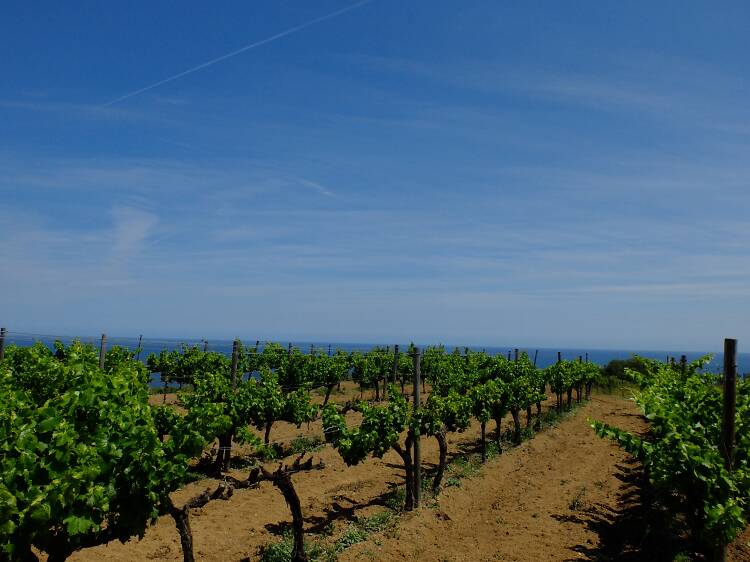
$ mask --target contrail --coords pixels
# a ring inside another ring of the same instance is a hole
[[[100,107],[108,107],[127,99],[145,92],[164,84],[195,72],[252,49],[269,43],[307,28],[324,21],[329,20],[356,9],[373,1],[374,0],[362,0],[349,6],[313,19],[261,40],[247,45],[208,61],[134,91],[128,93],[101,105]]]

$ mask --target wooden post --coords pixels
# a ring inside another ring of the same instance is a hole
[[[142,349],[141,347],[142,345],[142,337],[143,339],[142,333],[139,337],[137,351],[136,360],[140,360],[140,357]]]
[[[588,353],[587,351],[585,354],[585,362],[587,363],[589,362]]]
[[[511,359],[511,351],[509,350],[507,354],[507,360],[510,361]]]
[[[733,467],[735,446],[736,387],[737,351],[737,340],[726,338],[724,342],[724,382],[723,405],[722,434],[720,447],[725,463],[726,470],[732,471]],[[720,544],[714,551],[714,561],[719,562],[726,562],[728,558],[728,549],[726,544]]]
[[[539,349],[535,350],[534,358],[533,363],[533,365],[536,369],[538,354],[538,350]]]
[[[517,361],[518,361],[519,357],[519,350],[520,349],[516,348],[514,350],[514,360]]]
[[[5,329],[4,327],[0,329],[0,362],[4,360],[5,341],[7,333],[6,327]]]
[[[314,351],[314,344],[311,344],[310,347],[310,355],[313,355]]]
[[[328,346],[328,356],[330,357],[332,354],[332,346],[330,343]]]
[[[681,374],[685,375],[687,363],[686,355],[682,354],[680,360],[680,368]]]
[[[417,434],[413,436],[413,447],[414,457],[413,468],[414,504],[415,508],[419,508],[421,499],[421,459],[420,436]],[[415,348],[414,353],[414,367],[413,384],[414,406],[414,412],[420,408],[420,387],[421,353],[419,348]]]
[[[557,395],[557,409],[558,413],[561,413],[562,411],[563,404],[562,391],[556,393]],[[558,364],[562,362],[562,355],[560,351],[558,351],[557,354],[557,362]]]
[[[205,339],[204,338],[203,343],[204,341],[203,352],[207,352],[208,350],[208,345],[209,345],[207,340]]]
[[[733,470],[735,444],[736,389],[737,357],[737,339],[725,339],[724,346],[724,404],[722,426],[722,450],[727,470]]]
[[[392,382],[395,386],[397,380],[398,374],[399,349],[399,345],[397,343],[394,347],[394,356],[392,370]]]
[[[576,388],[576,402],[580,404],[581,400],[583,392],[583,383],[580,383]],[[582,364],[583,362],[583,356],[579,354],[578,361],[578,362]]]
[[[238,355],[239,355],[239,340],[236,338],[233,342],[232,357],[231,371],[232,385],[232,389],[236,391],[237,383]]]
[[[107,336],[103,333],[101,336],[100,348],[99,361],[99,368],[104,369],[107,341]]]

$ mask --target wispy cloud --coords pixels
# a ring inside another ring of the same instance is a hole
[[[167,122],[164,117],[153,113],[147,113],[138,109],[128,108],[109,108],[95,107],[88,104],[62,101],[37,96],[32,98],[20,99],[0,99],[0,108],[7,110],[40,113],[53,114],[70,119],[79,119],[114,123],[124,121],[136,122],[140,121]]]
[[[111,251],[109,257],[110,267],[125,274],[132,265],[133,260],[137,258],[142,252],[144,244],[158,223],[158,219],[156,215],[136,208],[117,206],[112,211],[113,224],[111,240]]]

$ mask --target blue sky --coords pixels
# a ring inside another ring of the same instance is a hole
[[[253,2],[5,3],[0,21],[0,321],[11,330],[47,333],[286,339],[445,342],[494,345],[718,349],[724,336],[750,341],[749,197],[750,161],[750,7],[744,2],[540,2],[375,0],[116,103],[112,101],[205,62],[355,4],[341,0],[257,0]]]

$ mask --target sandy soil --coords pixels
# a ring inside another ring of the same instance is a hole
[[[638,431],[645,427],[633,404],[619,395],[596,395],[576,414],[488,462],[479,476],[463,480],[460,487],[446,488],[436,505],[400,517],[390,529],[373,535],[339,555],[340,560],[426,560],[457,561],[502,560],[512,561],[629,559],[611,554],[626,553],[630,545],[618,542],[611,532],[633,506],[633,471],[638,468],[617,446],[595,435],[586,422],[587,416]],[[404,483],[400,459],[392,450],[382,460],[370,459],[356,467],[346,467],[334,449],[325,446],[312,455],[326,463],[326,469],[294,475],[294,483],[299,493],[309,535],[331,530],[335,536],[354,518],[382,511],[389,491]],[[208,561],[257,560],[260,547],[276,540],[292,518],[281,494],[267,482],[256,489],[237,491],[230,500],[213,502],[191,513],[196,559]],[[180,542],[172,520],[168,515],[149,528],[143,539],[97,547],[76,553],[70,560],[81,561],[181,560]],[[320,421],[300,429],[281,423],[274,426],[271,439],[288,443],[297,435],[322,436]],[[190,484],[173,495],[178,505],[209,487],[214,488],[218,481],[208,479]],[[476,441],[479,431],[477,423],[466,433],[449,435],[449,454]],[[437,447],[434,438],[423,440],[423,464],[428,471],[437,460]],[[749,560],[746,547],[732,549],[732,560]],[[338,403],[359,392],[353,387],[333,397]],[[350,423],[355,423],[357,414],[350,412]],[[241,478],[246,472],[237,470],[234,475]]]
[[[374,553],[374,560],[401,560],[480,561],[488,560],[521,561],[593,559],[587,555],[596,553],[601,541],[596,526],[586,524],[595,514],[607,513],[610,519],[615,520],[624,493],[622,477],[629,464],[627,455],[610,442],[597,438],[587,423],[587,417],[613,423],[625,429],[641,430],[644,426],[632,403],[615,396],[595,395],[590,403],[573,417],[490,461],[480,477],[467,480],[461,488],[448,489],[440,498],[437,509],[424,509],[414,515],[403,518],[397,531],[388,536],[357,545],[346,551],[340,560],[356,560]]]

